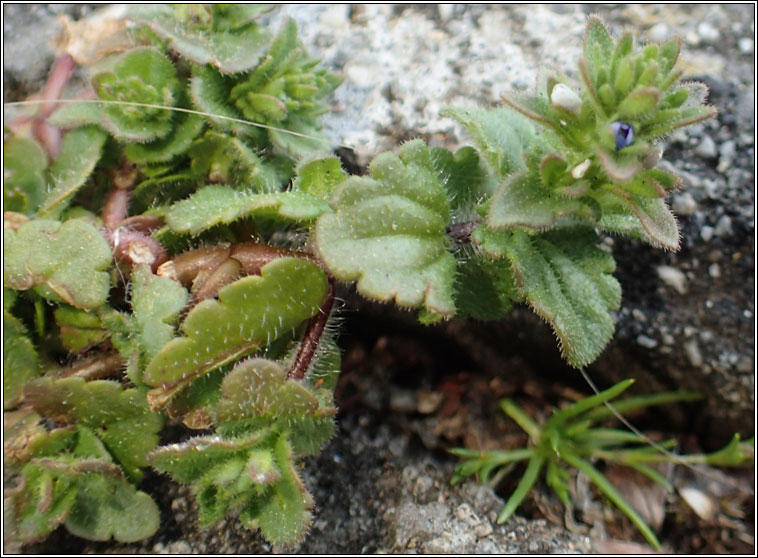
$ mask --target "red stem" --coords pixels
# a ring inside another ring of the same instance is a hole
[[[304,337],[297,354],[287,374],[287,379],[292,379],[299,380],[303,379],[313,359],[325,329],[326,324],[331,313],[334,304],[336,291],[333,280],[330,279],[326,297],[318,313],[309,320]]]

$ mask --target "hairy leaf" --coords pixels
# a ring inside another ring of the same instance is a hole
[[[159,448],[151,456],[152,465],[157,469],[168,473],[179,482],[191,483],[199,505],[199,521],[201,525],[213,525],[232,510],[239,509],[241,522],[249,529],[261,529],[264,535],[274,543],[292,544],[301,538],[311,521],[309,509],[314,504],[292,465],[293,454],[285,436],[273,434],[263,430],[243,437],[225,438],[219,436],[197,437],[183,443]]]
[[[109,337],[109,333],[102,323],[98,314],[77,309],[62,304],[54,312],[55,319],[60,328],[60,335],[63,346],[71,352],[77,353],[105,340]]]
[[[68,205],[75,194],[86,182],[100,158],[107,135],[103,131],[95,127],[88,126],[73,130],[67,134],[62,141],[60,154],[50,167],[48,173],[50,178],[51,188],[40,208],[38,215],[49,218],[57,218]]]
[[[3,145],[3,203],[4,211],[13,211],[30,215],[34,214],[41,203],[45,194],[46,184],[44,170],[48,164],[45,152],[37,142],[31,139],[20,137],[13,137]]]
[[[75,480],[78,487],[75,500],[65,521],[65,526],[72,534],[95,541],[105,541],[112,538],[119,542],[126,543],[142,540],[154,534],[160,525],[160,513],[158,507],[148,494],[137,490],[125,479],[116,475],[94,474],[85,474]]]
[[[205,122],[200,115],[177,112],[174,118],[174,125],[171,131],[165,136],[146,143],[129,143],[125,148],[126,155],[133,163],[141,165],[168,162],[186,152],[194,140],[204,128]]]
[[[555,225],[560,218],[582,213],[583,207],[579,201],[552,194],[550,190],[544,186],[539,176],[534,173],[522,173],[513,174],[505,180],[493,196],[487,217],[487,224],[494,229],[517,227],[524,227],[536,229],[545,229]]]
[[[620,286],[611,274],[616,267],[611,255],[596,247],[597,237],[591,230],[566,229],[535,236],[519,231],[514,231],[508,235],[482,231],[478,236],[484,248],[496,255],[506,255],[511,263],[519,291],[536,313],[550,323],[559,339],[563,356],[572,366],[581,367],[595,360],[613,335],[614,323],[610,311],[617,309],[620,303]]]
[[[41,371],[39,358],[23,324],[6,310],[3,312],[3,409],[9,409],[21,402],[23,386],[30,380],[40,375]]]
[[[616,196],[623,209],[617,212],[605,211],[599,224],[603,229],[619,232],[630,232],[635,233],[644,240],[652,245],[672,250],[678,250],[680,241],[680,231],[675,217],[664,200],[659,198],[644,197],[627,192],[617,187],[610,188]],[[635,216],[636,220],[628,218],[631,213]]]
[[[336,213],[325,213],[318,219],[314,233],[315,247],[326,266],[335,277],[342,280],[358,280],[357,290],[365,296],[380,300],[394,300],[400,306],[415,307],[424,306],[432,312],[447,317],[453,316],[455,309],[452,297],[452,288],[456,266],[454,257],[448,251],[445,230],[449,217],[449,206],[445,192],[436,175],[428,148],[422,141],[413,141],[404,145],[396,155],[389,153],[380,154],[371,164],[371,177],[352,177],[336,187],[329,201]]]
[[[262,533],[273,542],[281,544],[293,544],[302,539],[311,523],[312,517],[309,510],[313,507],[312,498],[305,488],[291,461],[290,448],[283,436],[277,442],[273,450],[274,461],[278,466],[282,476],[271,486],[272,496],[262,502],[255,502],[247,505],[240,513],[240,521],[249,528],[260,528]]]
[[[491,320],[500,318],[511,309],[511,303],[518,298],[513,274],[507,261],[503,259],[494,259],[486,254],[476,253],[459,264],[455,295],[456,306],[461,317],[468,315],[479,320]]]
[[[174,393],[197,377],[253,351],[286,333],[317,312],[327,293],[327,279],[322,270],[310,261],[294,258],[280,258],[264,266],[260,276],[247,276],[221,289],[218,294],[219,300],[207,299],[198,304],[188,315],[181,327],[187,336],[173,339],[162,348],[147,367],[143,379],[148,385],[155,386],[153,404],[160,406]]]
[[[166,221],[171,230],[178,233],[195,235],[220,223],[230,223],[249,216],[271,216],[290,221],[311,221],[330,209],[326,202],[306,192],[288,192],[261,194],[253,192],[237,191],[225,186],[216,185],[203,188],[189,198],[173,205],[166,214]]]
[[[470,212],[479,203],[489,198],[497,188],[498,181],[480,158],[478,153],[473,147],[463,147],[454,154],[444,148],[432,148],[431,153],[434,166],[440,178],[441,183],[445,189],[453,211]]]
[[[220,429],[221,433],[235,430],[236,424],[247,419],[255,419],[248,424],[271,425],[278,423],[289,432],[296,455],[306,455],[316,453],[322,444],[329,440],[334,430],[333,417],[336,411],[332,403],[330,393],[323,397],[325,390],[307,386],[305,382],[287,378],[285,369],[274,361],[257,358],[244,361],[236,366],[224,379],[221,385],[222,396],[212,413],[217,424],[233,423]],[[316,396],[321,391],[322,401]]]
[[[171,49],[198,64],[210,64],[224,73],[236,73],[248,71],[255,66],[268,45],[269,36],[265,29],[253,21],[271,7],[260,5],[216,5],[191,7],[187,5],[173,7],[165,4],[154,4],[130,7],[130,16],[139,22],[148,24],[156,34],[170,42]]]
[[[41,539],[58,527],[67,517],[76,498],[76,490],[70,479],[53,475],[49,470],[28,463],[24,468],[16,486],[6,491],[6,503],[7,527],[14,539],[21,541],[33,541]]]
[[[299,416],[313,414],[319,407],[318,402],[308,389],[295,380],[286,380],[286,371],[275,362],[263,359],[249,359],[239,364],[225,377],[221,387],[223,397],[216,406],[216,419],[219,423],[234,421],[253,416],[267,416],[275,419],[282,418],[286,420]]]
[[[91,224],[83,220],[72,219],[62,223],[50,220],[34,220],[24,223],[16,230],[6,228],[4,235],[4,284],[16,290],[24,290],[35,287],[44,287],[46,299],[58,297],[70,305],[84,309],[93,309],[103,304],[107,298],[111,280],[106,271],[112,260],[110,247],[100,232]]]
[[[331,193],[335,187],[347,179],[348,175],[342,169],[340,160],[336,157],[330,156],[303,160],[298,164],[296,177],[293,184],[294,189],[307,193],[321,199],[328,199]]]
[[[147,47],[138,47],[118,56],[112,60],[109,69],[96,73],[91,80],[100,98],[109,101],[120,101],[128,103],[139,103],[139,106],[110,103],[102,108],[103,119],[100,124],[120,140],[128,142],[147,142],[168,136],[173,129],[172,118],[172,111],[164,107],[173,107],[178,100],[180,84],[176,76],[176,70],[170,60],[157,50]]]
[[[510,110],[504,109],[487,110],[475,108],[458,108],[448,107],[442,111],[440,115],[451,117],[464,126],[499,178],[502,178],[514,172],[525,170],[523,155],[527,148],[537,139],[533,126],[527,118]]]
[[[141,352],[147,360],[152,359],[159,351],[174,335],[174,328],[171,324],[178,316],[188,302],[189,294],[180,284],[170,279],[153,275],[147,267],[141,265],[133,275],[132,294],[131,300],[136,331],[137,343]]]
[[[79,424],[91,427],[110,453],[123,468],[129,477],[137,481],[142,478],[141,467],[147,466],[147,454],[158,442],[158,433],[163,423],[161,416],[148,410],[144,391],[136,389],[123,389],[118,382],[103,380],[87,382],[82,378],[73,377],[56,379],[47,376],[28,383],[24,391],[27,402],[39,413],[63,424]]]
[[[608,66],[611,62],[615,47],[614,41],[611,37],[602,21],[597,17],[594,16],[589,19],[584,38],[584,60],[590,73],[593,82],[597,87],[602,84],[598,80],[601,68]]]

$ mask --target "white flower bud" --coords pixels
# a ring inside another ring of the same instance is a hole
[[[643,160],[643,165],[646,169],[650,169],[656,166],[657,163],[661,160],[663,152],[663,148],[660,146],[652,146],[646,153]]]
[[[578,114],[581,110],[582,102],[581,98],[569,87],[561,83],[559,83],[553,87],[550,97],[552,106],[563,109],[574,114]]]
[[[589,158],[584,161],[576,166],[571,172],[572,177],[578,180],[584,177],[591,164],[591,160]]]

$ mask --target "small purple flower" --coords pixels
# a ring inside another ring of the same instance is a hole
[[[616,151],[625,147],[626,147],[632,143],[634,139],[634,131],[631,125],[620,121],[614,121],[610,126],[614,134]]]

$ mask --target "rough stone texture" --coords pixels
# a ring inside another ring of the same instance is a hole
[[[684,178],[684,189],[672,197],[682,225],[682,251],[672,255],[630,240],[609,239],[619,265],[618,276],[625,293],[614,342],[588,372],[602,383],[635,376],[641,391],[681,388],[705,392],[708,402],[691,421],[689,430],[706,446],[721,446],[735,430],[748,437],[754,431],[754,14],[752,5],[703,5],[522,5],[286,5],[270,18],[276,26],[286,14],[296,19],[308,48],[347,78],[334,97],[334,112],[325,123],[334,142],[352,149],[362,167],[377,153],[416,136],[452,148],[467,142],[457,125],[439,117],[439,108],[448,104],[496,106],[501,92],[533,86],[538,70],[556,66],[573,78],[587,14],[599,11],[616,33],[628,29],[657,42],[675,34],[682,35],[687,74],[708,84],[718,118],[674,134],[665,143],[664,165]],[[451,462],[427,449],[435,446],[430,421],[414,423],[416,445],[400,429],[381,426],[409,395],[370,376],[364,381],[364,405],[343,415],[339,434],[321,455],[307,463],[304,474],[317,504],[316,519],[307,540],[293,551],[306,553],[369,552],[587,552],[587,539],[538,522],[514,518],[506,526],[495,526],[491,517],[503,503],[489,490],[467,483],[453,490],[447,486]],[[445,338],[464,348],[474,368],[515,384],[526,377],[544,385],[566,384],[587,393],[582,379],[560,361],[551,331],[529,311],[522,308],[496,324],[455,323],[427,330],[435,345]],[[195,511],[187,490],[154,475],[146,488],[156,495],[164,514],[162,531],[141,545],[123,546],[83,543],[59,529],[44,545],[24,551],[58,552],[249,553],[273,551],[259,536],[233,528],[232,518],[213,530],[199,531],[194,527]],[[4,9],[4,55],[5,100],[18,99],[38,88],[54,58],[44,44],[56,31],[56,14],[64,10],[76,17],[91,7],[5,5]],[[346,329],[382,317],[389,332],[413,316],[351,299],[351,305],[361,304],[361,315],[351,316]]]

